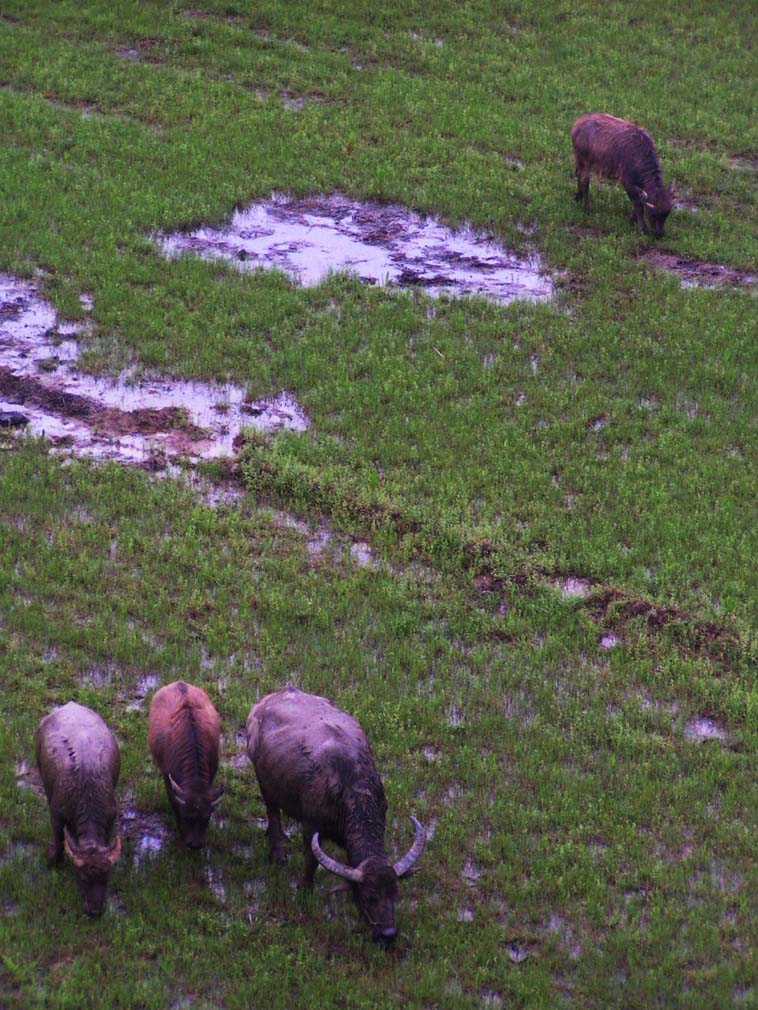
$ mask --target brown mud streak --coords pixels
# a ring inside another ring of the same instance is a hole
[[[709,287],[748,286],[758,282],[758,274],[721,264],[704,261],[659,249],[644,248],[639,251],[639,258],[646,261],[656,268],[677,275],[683,284]]]
[[[179,407],[141,408],[131,411],[124,411],[114,407],[106,407],[85,396],[46,386],[33,378],[16,375],[10,369],[0,366],[0,393],[10,397],[15,401],[24,404],[28,403],[44,409],[50,410],[67,417],[87,420],[98,432],[113,435],[150,434],[180,430],[190,438],[200,440],[207,434],[200,428],[188,422],[184,411]]]
[[[669,625],[682,627],[681,643],[683,648],[705,653],[715,659],[728,660],[742,644],[739,634],[733,629],[719,622],[698,619],[683,609],[672,605],[662,605],[636,596],[624,590],[611,587],[603,587],[588,598],[585,606],[590,615],[608,629],[620,630],[633,618],[643,618],[648,629],[657,631]]]
[[[649,632],[657,632],[668,626],[674,631],[679,645],[683,650],[702,653],[715,660],[728,663],[743,644],[737,631],[722,623],[699,619],[681,608],[671,605],[661,605],[616,587],[598,586],[586,599],[576,598],[578,602],[602,630],[621,632],[629,622],[636,618],[642,618]],[[474,565],[477,571],[473,579],[473,587],[480,595],[493,594],[501,598],[507,608],[514,592],[528,592],[545,584],[545,580],[555,579],[559,573],[542,572],[538,575],[519,569],[506,576],[496,575],[492,571],[484,553]],[[491,637],[509,640],[508,634],[500,635],[494,633]]]

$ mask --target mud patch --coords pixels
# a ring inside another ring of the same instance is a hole
[[[628,623],[635,619],[641,619],[649,631],[658,631],[669,626],[676,631],[682,647],[705,652],[715,657],[726,659],[742,644],[739,635],[731,628],[714,621],[699,620],[679,607],[668,605],[660,605],[619,589],[608,587],[595,592],[587,601],[585,605],[591,617],[605,626],[605,634],[618,639]]]
[[[147,674],[140,677],[134,690],[130,701],[126,706],[126,712],[132,712],[139,711],[143,708],[147,695],[157,689],[160,684],[160,677],[156,674]]]
[[[588,596],[592,588],[592,583],[587,579],[574,576],[567,576],[565,578],[551,582],[552,587],[559,591],[562,597],[567,599],[580,598],[584,598]]]
[[[680,280],[682,286],[708,288],[745,287],[758,284],[758,274],[724,265],[681,256],[652,247],[643,251],[640,256],[657,269],[675,274]]]
[[[45,792],[39,771],[36,766],[30,766],[24,758],[16,762],[15,770],[17,785],[23,789],[28,789],[44,796]]]
[[[699,717],[691,720],[687,723],[684,729],[684,735],[686,739],[698,744],[708,741],[726,742],[728,739],[728,734],[726,730],[714,720],[707,717]]]
[[[250,402],[244,388],[228,384],[215,384],[161,378],[137,380],[129,369],[116,378],[90,376],[77,370],[73,364],[79,356],[78,326],[59,321],[52,306],[40,298],[33,284],[0,274],[0,412],[23,414],[29,420],[25,430],[47,437],[56,446],[83,455],[163,470],[170,457],[184,456],[194,461],[233,456],[243,425],[266,431],[284,428],[303,433],[310,422],[294,397],[285,391],[273,398]]]
[[[226,885],[222,870],[212,862],[212,858],[209,853],[206,858],[205,875],[209,891],[220,905],[226,903]]]
[[[537,255],[521,258],[467,227],[453,232],[434,217],[424,217],[399,206],[349,200],[340,194],[295,200],[276,193],[267,200],[235,212],[228,227],[218,229],[202,227],[192,232],[158,236],[158,242],[168,257],[190,252],[206,258],[225,258],[247,270],[279,268],[304,285],[318,285],[330,271],[351,271],[364,282],[406,288],[414,285],[435,296],[445,292],[456,297],[478,295],[504,304],[517,299],[544,300],[553,296],[554,287]]]
[[[132,806],[124,806],[120,813],[120,821],[122,834],[133,842],[133,865],[136,870],[146,863],[155,859],[168,844],[171,834],[162,817],[158,814],[141,812]]]

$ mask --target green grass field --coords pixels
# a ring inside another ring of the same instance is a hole
[[[238,382],[255,398],[291,390],[313,422],[306,434],[250,435],[233,469],[245,496],[214,508],[180,481],[60,456],[41,440],[0,436],[0,1009],[191,1010],[269,1008],[697,1008],[758,1007],[755,967],[758,696],[756,688],[756,287],[687,288],[640,255],[655,243],[630,227],[628,199],[619,186],[593,186],[589,216],[575,201],[570,125],[582,111],[607,111],[645,124],[687,208],[674,210],[658,246],[677,255],[754,271],[758,262],[757,16],[749,4],[574,2],[371,4],[200,0],[195,4],[0,0],[0,273],[32,279],[64,319],[81,318],[83,292],[94,299],[81,367],[114,375],[127,363],[146,373]],[[160,256],[154,234],[227,219],[235,207],[275,192],[377,198],[483,229],[518,251],[538,250],[557,279],[555,300],[506,306],[367,287],[344,273],[303,289],[280,273],[242,273],[222,263]],[[253,701],[287,682],[330,697],[358,717],[373,745],[389,798],[388,847],[394,856],[411,843],[410,813],[433,829],[421,872],[401,884],[396,947],[376,950],[354,908],[320,872],[312,897],[294,890],[303,855],[294,835],[287,868],[268,865],[261,800],[239,736]],[[38,719],[71,697],[100,711],[121,741],[124,844],[104,918],[85,919],[71,867],[47,869],[47,804],[27,783]],[[225,796],[201,854],[179,850],[162,782],[148,755],[145,686],[182,677],[206,688],[222,714]],[[139,848],[142,821],[166,826],[170,840],[152,856]],[[591,581],[588,598],[564,598],[553,586],[569,575]],[[321,552],[281,512],[333,535]],[[371,543],[373,564],[359,565],[348,549],[355,540]],[[228,479],[227,467],[207,464],[207,480]]]

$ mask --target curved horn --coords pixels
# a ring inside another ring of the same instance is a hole
[[[109,847],[105,854],[111,865],[114,865],[119,858],[121,850],[121,836],[117,835],[113,845]]]
[[[646,202],[646,206],[649,208],[653,209],[655,208],[655,204],[650,202]]]
[[[186,805],[186,798],[184,797],[182,788],[177,784],[169,772],[168,776],[176,801],[181,805]]]
[[[414,842],[405,856],[394,864],[393,868],[397,877],[401,878],[407,875],[421,856],[424,850],[426,842],[426,834],[425,830],[418,820],[412,815],[410,818],[414,826],[415,832],[415,837]]]
[[[311,846],[313,853],[320,865],[332,873],[338,876],[355,883],[360,883],[364,878],[363,871],[345,865],[332,858],[323,852],[319,844],[319,837],[317,831],[313,836],[311,842]]]
[[[64,825],[64,846],[65,850],[75,867],[79,868],[84,865],[85,858],[78,846],[78,844],[70,833],[68,828]]]
[[[220,802],[223,796],[224,792],[224,785],[222,784],[217,787],[217,788],[210,802],[211,808],[213,811]]]
[[[648,195],[646,191],[640,187],[639,194],[642,199],[646,201],[648,200]]]

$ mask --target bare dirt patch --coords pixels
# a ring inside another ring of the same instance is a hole
[[[183,456],[195,460],[234,456],[243,426],[269,431],[284,427],[302,433],[310,424],[295,398],[285,390],[269,400],[250,401],[244,388],[229,384],[205,383],[166,378],[136,378],[130,369],[115,378],[88,375],[75,368],[80,349],[77,336],[88,324],[72,324],[59,320],[53,307],[41,299],[32,283],[0,274],[0,417],[5,416],[8,424],[19,425],[25,420],[32,435],[44,435],[55,445],[79,454],[162,470],[171,457]],[[81,301],[85,310],[92,302],[84,296]]]
[[[44,796],[45,794],[40,774],[36,766],[30,766],[24,758],[16,762],[15,770],[17,783],[20,788],[33,790],[32,791]]]
[[[721,288],[726,287],[743,287],[758,284],[758,274],[749,271],[687,257],[655,248],[643,250],[640,255],[655,268],[675,274],[685,287]]]
[[[363,282],[398,287],[420,287],[429,295],[482,296],[504,304],[517,299],[544,300],[553,296],[554,288],[538,256],[520,257],[468,227],[453,231],[433,217],[424,217],[399,206],[351,200],[341,194],[295,199],[275,194],[267,200],[235,212],[229,225],[222,228],[201,227],[192,232],[158,236],[158,241],[167,256],[191,252],[206,258],[226,258],[244,269],[281,269],[306,286],[318,284],[332,271],[345,270],[356,274]]]

